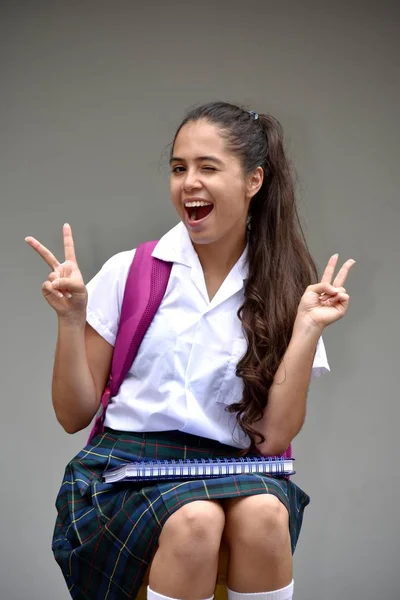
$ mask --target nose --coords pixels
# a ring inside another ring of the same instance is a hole
[[[201,182],[199,178],[198,173],[196,169],[187,169],[184,175],[183,180],[183,191],[187,192],[194,189],[200,189],[202,186]]]

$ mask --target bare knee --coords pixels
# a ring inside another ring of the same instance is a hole
[[[218,554],[225,522],[225,515],[223,509],[218,503],[211,501],[195,501],[187,504],[175,512],[166,522],[160,535],[159,544],[160,549],[164,549],[174,554],[176,558],[189,564],[204,561],[206,557],[215,560]]]
[[[270,495],[258,495],[227,502],[225,535],[229,545],[233,544],[262,551],[275,551],[282,547],[286,547],[290,538],[289,533],[289,516],[286,508],[277,497]]]

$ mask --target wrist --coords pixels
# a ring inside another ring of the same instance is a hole
[[[86,313],[79,315],[58,315],[58,324],[59,330],[67,331],[80,331],[84,332],[86,327]]]
[[[305,315],[298,313],[295,320],[293,330],[293,334],[305,335],[308,337],[314,337],[318,339],[322,334],[324,327],[317,323],[311,318]]]

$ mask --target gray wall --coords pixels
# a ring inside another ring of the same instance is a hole
[[[274,113],[286,128],[289,151],[298,171],[300,205],[311,249],[321,269],[332,252],[358,260],[347,285],[353,298],[347,318],[324,332],[332,373],[311,385],[306,426],[295,442],[298,474],[294,480],[312,496],[295,558],[296,600],[377,599],[394,600],[399,597],[399,551],[397,435],[400,414],[398,389],[399,205],[399,12],[396,2],[274,2],[264,1],[141,2],[1,2],[0,71],[1,332],[1,521],[0,600],[66,600],[69,596],[49,548],[55,514],[54,501],[66,462],[83,446],[87,432],[68,437],[57,424],[51,408],[50,385],[57,319],[41,296],[40,287],[49,270],[23,242],[25,235],[35,235],[61,257],[61,228],[64,221],[72,223],[80,265],[88,280],[111,254],[163,233],[177,221],[169,200],[167,165],[161,158],[186,107],[215,98],[248,103],[249,108]]]

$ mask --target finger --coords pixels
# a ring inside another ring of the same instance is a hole
[[[64,249],[65,255],[65,259],[73,262],[77,263],[75,252],[74,241],[73,242],[72,231],[70,225],[66,223],[63,227]]]
[[[341,293],[339,294],[338,295],[339,301],[343,303],[348,303],[350,299],[350,298],[349,294],[345,293]]]
[[[343,286],[344,283],[347,277],[350,270],[356,262],[354,259],[350,259],[346,261],[337,274],[333,283],[334,286]]]
[[[44,246],[40,242],[34,238],[29,236],[24,239],[41,257],[47,264],[50,267],[54,270],[60,264],[56,257]]]
[[[346,289],[344,287],[340,287],[338,288],[334,288],[338,291],[336,293],[342,292],[346,293]],[[319,297],[321,298],[328,297],[329,297],[327,293],[326,292],[322,292]]]
[[[51,282],[56,280],[57,279],[61,278],[65,275],[64,272],[64,265],[62,264],[60,264],[56,269],[49,274],[48,279]]]
[[[49,281],[45,281],[42,285],[42,291],[44,296],[54,295],[58,298],[63,298],[64,294],[58,290],[53,288],[52,283]]]
[[[326,282],[331,283],[334,273],[338,260],[339,254],[335,254],[330,257],[330,258],[325,269],[323,274],[321,278],[321,282]]]
[[[71,292],[78,293],[83,293],[85,290],[85,285],[81,281],[77,281],[73,279],[69,278],[59,278],[54,280],[51,284],[53,288],[62,291],[67,290]]]
[[[325,303],[331,305],[341,304],[345,304],[349,302],[350,298],[350,296],[346,293],[341,292],[336,295],[331,297],[327,296],[321,298],[322,303]]]

